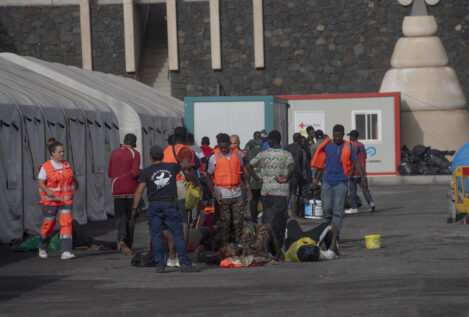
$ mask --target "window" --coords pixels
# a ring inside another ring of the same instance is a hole
[[[355,129],[359,131],[359,140],[372,143],[381,141],[381,111],[352,111],[352,129]]]

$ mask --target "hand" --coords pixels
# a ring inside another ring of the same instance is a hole
[[[220,193],[216,192],[211,194],[213,195],[213,196],[217,201],[221,206],[221,201],[222,197]]]
[[[362,177],[361,179],[361,183],[363,190],[367,190],[367,183],[366,178]]]
[[[50,197],[54,197],[54,194],[52,190],[48,188],[45,189],[46,194]]]
[[[247,201],[249,201],[249,203],[252,199],[252,192],[251,188],[248,188],[247,191]]]
[[[313,179],[312,184],[313,188],[318,188],[319,186],[319,180],[315,179]]]
[[[286,176],[284,175],[280,175],[276,177],[275,176],[275,180],[279,183],[287,183],[288,181]]]

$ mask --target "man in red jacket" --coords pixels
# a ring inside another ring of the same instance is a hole
[[[134,194],[138,185],[137,181],[140,174],[140,153],[135,149],[137,139],[134,134],[126,134],[123,141],[124,144],[119,148],[113,151],[110,158],[108,170],[108,175],[112,180],[112,194],[114,198],[114,208],[117,225],[117,232],[118,244],[117,249],[122,251],[125,255],[132,255],[129,243],[128,223],[130,219]]]

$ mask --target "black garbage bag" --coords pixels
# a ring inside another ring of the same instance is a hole
[[[446,157],[447,156],[455,155],[455,151],[442,151],[430,148],[423,145],[417,145],[410,151],[405,145],[401,149],[401,163],[398,168],[399,174],[402,175],[442,175],[451,174],[451,164]]]
[[[423,156],[430,148],[431,147],[426,147],[422,145],[418,145],[413,148],[412,153],[418,156],[419,157],[423,158]]]
[[[439,151],[434,149],[430,149],[425,153],[424,158],[424,160],[426,164],[432,167],[436,170],[436,174],[451,174],[451,164],[448,159],[447,160],[444,153],[450,152],[448,151]]]
[[[415,175],[418,173],[417,166],[413,163],[406,161],[402,161],[398,167],[398,171],[400,175]]]

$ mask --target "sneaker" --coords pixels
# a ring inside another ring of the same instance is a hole
[[[156,270],[156,273],[166,273],[165,268],[164,266],[158,266]]]
[[[260,218],[261,218],[263,214],[262,210],[261,212],[259,212],[257,217]]]
[[[320,254],[320,259],[323,260],[332,260],[336,258],[337,256],[335,252],[331,250],[327,249],[329,250],[323,251]]]
[[[181,268],[181,272],[186,273],[200,272],[201,271],[199,267],[191,265],[182,265]]]
[[[177,257],[174,259],[168,258],[167,262],[167,266],[170,267],[180,267],[180,265],[178,257]]]
[[[369,212],[371,213],[375,211],[375,205],[373,201],[371,203],[370,201],[370,205]]]
[[[347,209],[343,212],[346,214],[354,214],[358,213],[358,209],[356,208],[349,208],[351,209]]]
[[[42,249],[39,249],[39,253],[38,253],[40,258],[44,259],[48,258],[48,254],[47,254],[46,250]]]
[[[74,254],[69,251],[64,251],[61,256],[62,261],[63,260],[72,259],[76,257]]]

